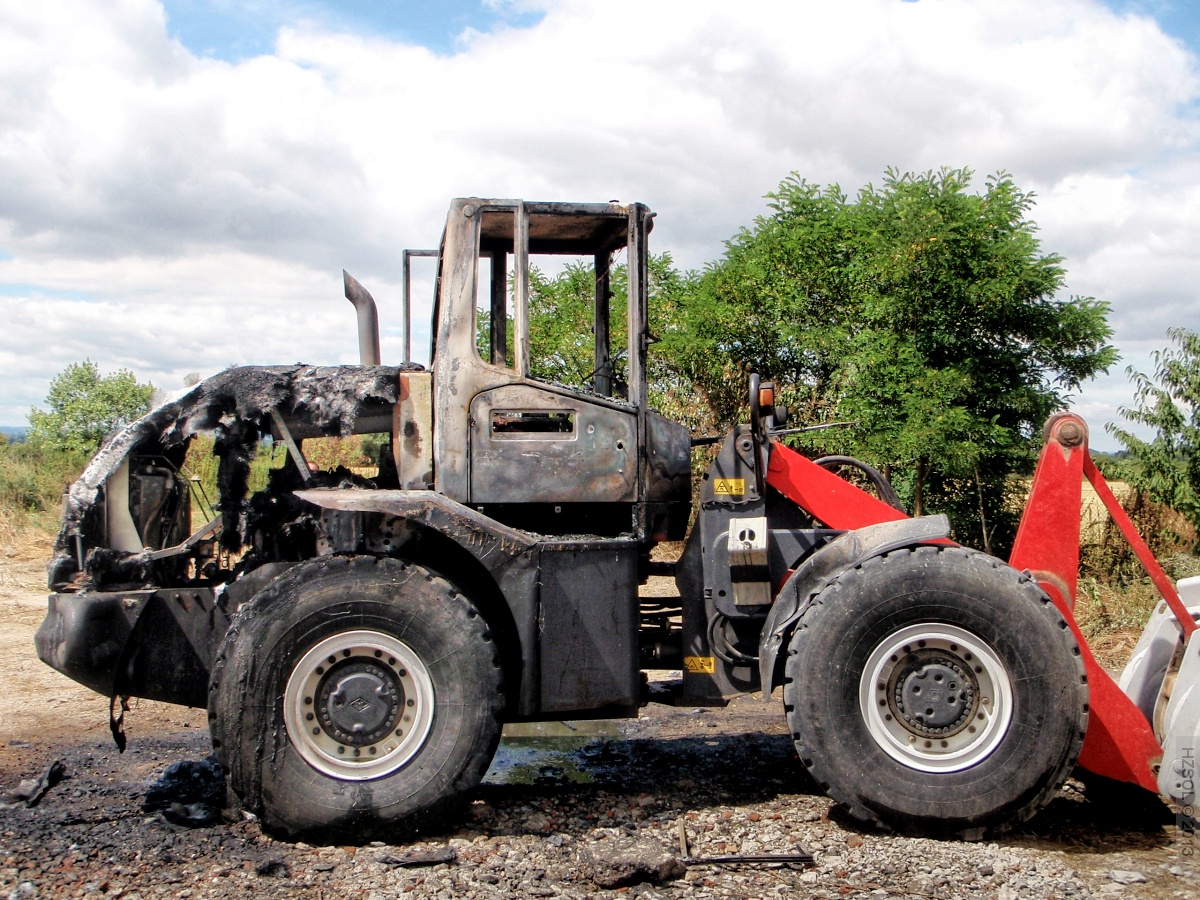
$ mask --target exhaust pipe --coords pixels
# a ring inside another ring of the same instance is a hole
[[[355,307],[357,314],[360,361],[362,365],[381,365],[377,306],[372,296],[358,281],[343,270],[345,296]]]

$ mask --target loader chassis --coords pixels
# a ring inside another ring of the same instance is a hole
[[[680,669],[674,702],[719,705],[740,693],[781,688],[801,763],[856,817],[890,827],[975,837],[1036,813],[1071,772],[1087,729],[1088,679],[1069,617],[1028,574],[949,543],[945,518],[914,519],[789,450],[769,433],[779,418],[770,387],[751,379],[749,422],[728,432],[701,478],[692,525],[692,435],[648,407],[647,242],[653,215],[644,205],[543,203],[469,198],[453,201],[438,256],[429,365],[379,366],[370,295],[347,275],[347,292],[358,309],[365,366],[236,367],[207,380],[115,435],[70,489],[49,573],[51,606],[35,640],[41,659],[96,691],[208,707],[214,747],[243,803],[277,831],[296,834],[339,828],[421,828],[482,778],[505,722],[634,715],[647,698],[645,670]],[[582,383],[555,383],[530,334],[530,279],[567,261],[590,273],[592,320],[578,339],[594,365]],[[368,471],[320,470],[305,457],[306,440],[355,434],[383,435],[379,464]],[[183,470],[188,449],[202,435],[211,435],[219,495],[209,512]],[[268,444],[287,449],[261,489],[250,491],[251,459]],[[678,562],[651,561],[656,544],[687,539]],[[650,575],[674,575],[677,590],[650,597]],[[616,267],[624,271],[625,304],[613,304]]]

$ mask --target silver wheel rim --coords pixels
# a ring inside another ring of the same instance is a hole
[[[886,637],[868,658],[860,682],[860,709],[873,740],[888,756],[910,768],[926,772],[954,773],[977,765],[993,753],[1008,731],[1012,719],[1014,696],[1012,677],[994,650],[978,636],[956,626],[939,623],[925,623],[906,627]]]
[[[424,664],[408,645],[388,634],[368,629],[343,632],[324,639],[308,650],[291,671],[284,695],[284,724],[291,743],[308,764],[327,775],[342,780],[363,781],[386,776],[410,762],[426,742],[432,726],[435,707],[433,683]]]

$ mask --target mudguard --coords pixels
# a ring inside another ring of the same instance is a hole
[[[949,521],[945,514],[879,523],[848,531],[835,539],[807,559],[793,574],[778,593],[764,626],[760,642],[759,664],[763,698],[767,699],[780,681],[779,653],[793,628],[808,608],[812,597],[841,572],[873,557],[901,548],[946,539],[950,531]]]
[[[439,493],[427,490],[396,491],[391,490],[337,489],[313,489],[293,492],[296,497],[327,510],[380,513],[411,521],[443,533],[462,546],[488,570],[493,571],[535,547],[539,541],[535,536],[504,525]]]

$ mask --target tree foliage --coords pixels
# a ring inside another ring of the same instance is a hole
[[[705,271],[683,312],[682,326],[669,337],[670,351],[723,423],[735,420],[743,404],[746,374],[752,369],[790,389],[789,404],[803,425],[850,419],[853,428],[819,432],[803,441],[810,449],[854,454],[890,472],[915,512],[952,512],[960,539],[997,549],[1007,542],[1007,476],[1029,465],[1041,424],[1085,380],[1116,361],[1106,320],[1107,304],[1085,297],[1059,298],[1065,279],[1060,256],[1043,253],[1028,215],[1034,200],[1003,174],[989,178],[981,195],[971,193],[968,169],[945,169],[920,175],[888,172],[879,188],[869,184],[852,200],[836,185],[823,188],[792,174],[769,198],[771,211],[727,241],[725,256]]]
[[[122,369],[102,377],[96,364],[87,358],[84,362],[70,364],[51,381],[46,400],[48,411],[32,408],[28,417],[29,425],[28,442],[36,448],[88,454],[94,452],[109,433],[148,412],[155,389],[152,384],[140,384],[130,370]]]
[[[1107,428],[1125,447],[1132,463],[1124,466],[1121,473],[1135,488],[1148,494],[1152,500],[1168,505],[1184,515],[1200,530],[1200,333],[1183,328],[1171,328],[1167,334],[1177,346],[1154,352],[1155,371],[1152,377],[1130,367],[1126,370],[1135,387],[1135,405],[1119,409],[1129,422],[1148,427],[1154,431],[1154,437],[1145,441],[1127,429],[1111,424]]]
[[[591,263],[570,261],[553,277],[534,267],[530,270],[529,290],[530,373],[535,377],[574,387],[590,387],[595,371],[593,316],[595,300],[594,272]],[[694,386],[672,355],[658,351],[658,343],[653,343],[646,366],[651,407],[695,429],[712,428],[706,406],[696,404]],[[649,330],[654,337],[676,333],[694,282],[694,274],[676,269],[669,253],[648,258]],[[610,273],[610,344],[614,379],[621,382],[626,376],[628,274],[626,264],[617,264]],[[477,346],[481,356],[489,358],[490,310],[478,309]],[[506,334],[510,360],[514,330],[510,318]]]

